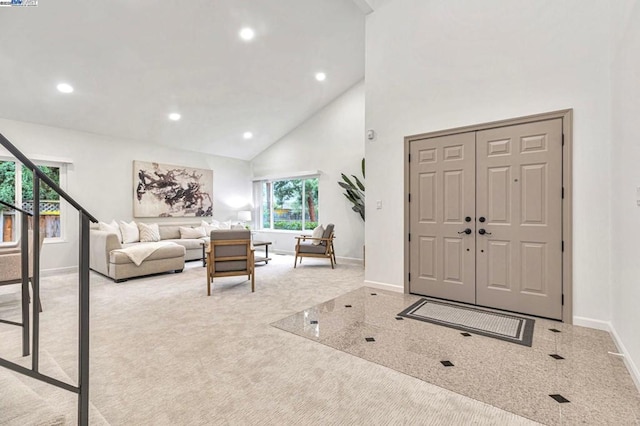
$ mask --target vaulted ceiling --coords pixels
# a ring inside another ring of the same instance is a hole
[[[248,160],[276,141],[364,77],[364,13],[354,0],[200,0],[186,1],[120,0],[98,1],[76,0],[40,0],[37,7],[2,7],[0,13],[0,117],[108,135],[178,148]],[[245,27],[253,28],[256,36],[250,41],[241,40],[238,33]],[[61,81],[73,85],[74,93],[62,94],[55,88]],[[180,121],[170,121],[167,116],[174,111],[180,114]],[[326,73],[326,80],[320,83],[314,76],[319,72]],[[254,134],[251,139],[243,138],[245,131]]]

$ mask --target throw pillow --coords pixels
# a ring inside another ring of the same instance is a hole
[[[220,229],[219,225],[214,223],[215,224],[210,224],[203,220],[200,226],[205,229],[206,236],[209,236],[211,232],[211,231]]]
[[[116,234],[120,243],[122,242],[122,234],[118,225],[116,221],[112,219],[111,223],[99,222],[98,228],[100,231],[104,231],[110,233]]]
[[[192,228],[188,227],[179,227],[180,232],[181,236],[181,239],[196,239],[201,238],[206,236],[205,228],[201,227]]]
[[[312,236],[312,238],[322,238],[324,231],[324,229],[322,225],[318,225],[313,231]],[[318,240],[313,240],[312,243],[314,245],[320,245],[322,241]]]
[[[247,229],[241,224],[233,224],[231,227],[231,229],[236,230],[242,230]]]
[[[138,223],[139,234],[140,238],[140,242],[155,242],[160,241],[160,235],[159,228],[158,224],[154,224]]]
[[[123,222],[125,221],[120,221],[119,226],[120,230],[122,234],[123,241],[122,242],[126,244],[131,243],[139,242],[140,240],[139,230],[137,224],[133,221],[129,223]]]
[[[231,229],[231,225],[232,225],[230,221],[226,221],[228,222],[223,222],[219,223],[219,226],[221,230],[226,230]]]

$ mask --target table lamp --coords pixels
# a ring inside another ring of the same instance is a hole
[[[239,211],[237,217],[240,222],[242,222],[243,226],[247,227],[247,222],[250,222],[252,219],[251,211]]]

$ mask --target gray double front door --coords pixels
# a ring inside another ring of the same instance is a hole
[[[409,186],[410,197],[409,216],[410,241],[409,246],[410,292],[457,301],[557,319],[562,317],[562,119],[554,119],[491,129],[410,141]]]

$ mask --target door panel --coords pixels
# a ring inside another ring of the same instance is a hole
[[[437,259],[436,261],[437,246],[436,237],[420,236],[419,243],[418,252],[420,255],[420,261],[418,265],[418,272],[413,276],[419,277],[424,280],[429,281],[436,281],[438,276],[436,271]]]
[[[418,177],[419,180],[418,185],[420,197],[418,201],[419,205],[419,213],[418,211],[419,222],[424,223],[436,223],[437,196],[436,181],[436,172],[427,172],[425,173],[421,173]]]
[[[542,243],[521,242],[521,274],[520,281],[522,285],[521,291],[524,293],[544,295],[547,291],[545,270],[546,260],[546,244]]]
[[[511,224],[511,193],[510,189],[511,173],[511,167],[505,166],[487,168],[487,178],[489,187],[488,192],[493,195],[490,200],[487,200],[488,204],[488,208],[487,212],[493,223]]]
[[[546,213],[546,180],[547,164],[532,164],[521,166],[521,204],[522,220],[521,224],[525,224],[534,225],[532,224],[546,225],[545,219]]]
[[[474,234],[458,234],[466,228],[475,229],[472,222],[465,222],[465,217],[475,217],[475,132],[456,135],[428,139],[412,142],[410,148],[411,160],[410,167],[410,191],[412,195],[410,210],[411,249],[410,254],[410,292],[475,304],[475,249]]]
[[[456,284],[462,284],[463,277],[461,273],[464,267],[463,263],[464,259],[464,247],[462,238],[448,238],[444,237],[444,266],[443,281]]]
[[[486,218],[486,222],[476,225],[487,230],[485,235],[476,234],[477,261],[476,304],[558,319],[562,319],[562,197],[562,119],[544,121],[504,127],[477,132],[477,216]]]
[[[490,240],[487,244],[486,257],[487,255],[487,262],[491,265],[488,269],[488,286],[494,289],[499,289],[506,290],[510,289],[511,280],[510,279],[510,263],[505,259],[510,259],[511,255],[511,245],[509,241]]]
[[[443,219],[445,223],[454,224],[458,224],[463,221],[462,212],[462,207],[464,203],[464,189],[463,187],[464,171],[460,170],[456,170],[452,171],[444,171],[444,186],[443,190],[444,200],[444,212]]]

